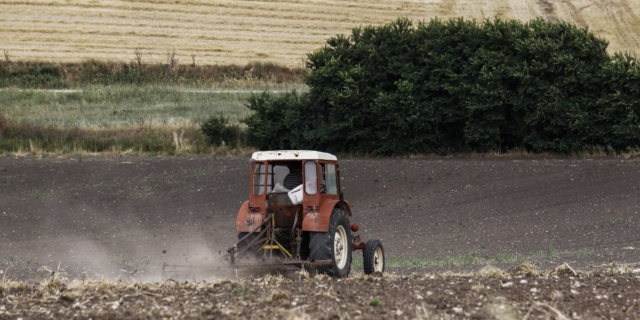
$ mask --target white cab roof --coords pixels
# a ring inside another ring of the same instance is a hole
[[[287,160],[324,160],[337,161],[337,157],[331,154],[323,152],[316,151],[302,150],[276,150],[272,151],[262,151],[254,152],[252,156],[252,160],[259,161]]]

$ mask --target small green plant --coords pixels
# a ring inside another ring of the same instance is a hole
[[[152,195],[153,193],[152,191],[143,187],[141,187],[135,186],[131,191],[132,196],[136,198],[145,198]]]
[[[38,199],[38,198],[42,198],[44,197],[44,193],[37,189],[35,189],[30,193],[30,197]]]
[[[351,267],[354,268],[363,268],[363,261],[362,257],[358,256],[352,258]]]
[[[498,254],[492,258],[494,260],[499,263],[506,263],[513,264],[525,262],[526,258],[526,257],[517,253],[515,255],[513,254]]]
[[[587,248],[579,250],[578,255],[582,257],[586,257],[593,256],[595,253],[596,252],[592,249]]]
[[[370,305],[374,307],[381,307],[383,305],[382,301],[377,298],[371,298],[369,302],[369,306]]]
[[[230,294],[231,297],[243,296],[247,295],[250,291],[250,290],[247,284],[243,283],[235,287],[231,293]]]
[[[625,219],[621,218],[612,218],[614,219],[610,219],[610,224],[613,225],[619,224],[625,222]],[[629,221],[630,223],[630,220]]]
[[[14,179],[15,178],[10,176],[5,178],[5,182],[0,185],[4,185],[7,186],[12,184]]]
[[[559,258],[558,251],[551,245],[541,250],[535,252],[535,255],[540,258],[544,258],[552,260],[555,260]]]

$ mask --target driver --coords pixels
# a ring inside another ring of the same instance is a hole
[[[301,171],[301,168],[291,167],[293,168],[288,168],[290,169],[290,173],[284,178],[283,185],[285,188],[291,190],[302,184],[303,182]]]

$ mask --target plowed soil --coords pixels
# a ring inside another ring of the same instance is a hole
[[[228,319],[565,319],[638,319],[640,315],[640,276],[621,274],[612,268],[602,272],[582,273],[563,272],[550,275],[529,275],[519,272],[503,273],[492,270],[471,275],[454,275],[366,276],[362,274],[345,279],[330,279],[325,276],[289,278],[267,276],[255,279],[232,281],[224,280],[218,281],[143,283],[128,283],[120,281],[62,281],[55,279],[36,285],[10,282],[0,286],[0,318],[32,318],[155,319],[159,318]]]
[[[162,262],[209,264],[237,240],[234,227],[238,207],[248,197],[248,159],[243,157],[131,157],[75,157],[65,159],[0,158],[0,264],[5,282],[0,297],[0,318],[3,314],[51,317],[62,314],[97,317],[145,316],[137,306],[153,301],[162,309],[149,309],[149,318],[164,315],[199,317],[250,317],[249,313],[269,305],[262,317],[297,315],[317,317],[409,318],[438,316],[493,318],[502,313],[548,317],[571,316],[637,318],[640,313],[638,283],[640,255],[640,162],[636,159],[605,158],[585,159],[556,158],[382,159],[340,159],[341,183],[363,238],[381,238],[388,261],[387,277],[365,277],[356,262],[351,279],[339,281],[321,278],[307,279],[295,274],[261,287],[263,279],[172,285],[158,291],[122,284],[108,294],[87,293],[67,282],[62,283],[73,296],[64,299],[61,287],[47,288],[41,283],[52,283],[52,269],[60,279],[121,279],[126,282],[159,280]],[[555,277],[546,273],[531,277],[513,272],[493,278],[476,274],[464,276],[423,276],[448,272],[475,272],[489,265],[509,270],[526,261],[545,271],[566,263],[581,275],[567,272]],[[286,290],[282,304],[271,301],[274,289]],[[51,313],[36,313],[33,302],[47,298],[49,304],[35,303]],[[19,280],[20,291],[10,291],[6,279]],[[308,292],[309,283],[325,289]],[[89,309],[72,305],[88,300]],[[195,306],[188,312],[184,298]],[[310,294],[324,303],[311,303]],[[378,298],[383,306],[371,306]],[[233,311],[240,303],[245,311]]]

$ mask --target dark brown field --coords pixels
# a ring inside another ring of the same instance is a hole
[[[391,277],[364,277],[356,259],[351,280],[307,279],[296,274],[278,278],[222,282],[213,274],[200,284],[127,284],[131,281],[159,281],[162,262],[213,263],[236,239],[234,226],[237,209],[248,194],[248,158],[214,157],[73,157],[66,159],[0,158],[0,268],[5,282],[0,291],[0,316],[56,317],[55,312],[71,317],[159,316],[188,317],[251,317],[250,311],[262,310],[261,317],[363,318],[500,317],[500,313],[521,318],[531,311],[530,317],[638,318],[640,314],[640,230],[640,160],[613,158],[577,159],[568,158],[370,159],[340,158],[343,191],[353,207],[354,217],[361,226],[361,236],[382,238]],[[57,271],[61,279],[118,279],[125,281],[102,296],[70,282],[51,281],[51,273],[41,266]],[[525,276],[512,270],[525,261],[542,270],[551,270],[565,263],[578,272]],[[490,264],[510,273],[496,278],[476,273]],[[466,276],[423,276],[447,272],[477,272]],[[272,297],[276,289],[285,291],[284,298]],[[382,307],[370,306],[371,299],[380,299]],[[54,313],[36,313],[37,305]],[[119,308],[112,309],[107,304],[118,300]],[[72,305],[88,300],[85,308]],[[152,303],[168,308],[152,309]],[[188,310],[186,301],[195,305]]]

